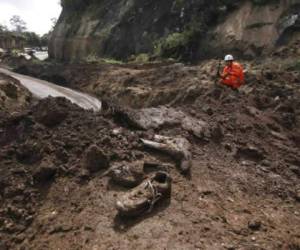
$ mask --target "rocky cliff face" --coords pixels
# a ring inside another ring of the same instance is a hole
[[[237,52],[251,56],[269,51],[277,44],[285,42],[295,38],[300,21],[300,0],[254,0],[250,1],[220,0],[166,0],[162,1],[156,0],[117,0],[113,1],[107,0],[98,1],[92,0],[62,0],[63,10],[52,36],[49,47],[50,57],[60,60],[72,60],[85,59],[89,57],[111,57],[119,59],[125,59],[133,55],[144,53],[166,57],[174,57],[184,59],[191,59],[214,56],[221,53],[225,50],[229,52]]]

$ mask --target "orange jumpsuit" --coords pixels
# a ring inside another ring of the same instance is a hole
[[[221,76],[222,78],[221,83],[225,85],[229,86],[236,89],[240,87],[243,83],[244,85],[244,75],[243,68],[239,63],[235,62],[233,62],[232,65],[228,66],[225,66],[225,67]]]

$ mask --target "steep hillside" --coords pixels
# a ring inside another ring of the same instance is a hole
[[[50,57],[61,60],[87,59],[89,57],[111,57],[119,59],[126,59],[133,55],[145,53],[157,56],[170,57],[185,59],[195,59],[214,56],[229,50],[248,56],[267,53],[278,43],[285,43],[297,36],[297,29],[299,29],[299,14],[300,6],[297,0],[253,0],[249,1],[223,0],[197,0],[193,1],[177,0],[153,1],[119,0],[113,1],[105,0],[101,1],[87,0],[62,0],[63,11],[55,28],[50,44]]]

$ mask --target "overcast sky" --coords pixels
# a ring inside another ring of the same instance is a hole
[[[58,18],[60,14],[61,10],[60,3],[59,5],[60,0],[0,0],[0,23],[9,26],[9,19],[14,15],[18,15],[26,22],[28,31],[33,31],[41,35],[48,32],[52,26],[51,18]]]

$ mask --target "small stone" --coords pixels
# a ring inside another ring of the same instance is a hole
[[[296,175],[299,177],[300,177],[300,167],[292,165],[291,167],[290,165],[290,170]]]
[[[271,162],[268,160],[266,159],[262,161],[261,164],[261,165],[266,166],[271,166]]]
[[[213,111],[211,107],[209,106],[204,106],[203,105],[202,110],[210,116],[213,115]]]
[[[257,220],[252,220],[254,221],[249,221],[248,224],[248,228],[254,231],[256,231],[260,230],[261,226],[261,222]]]
[[[25,235],[21,233],[22,234],[17,235],[14,239],[15,242],[19,244],[20,243],[24,241],[26,237],[25,236]]]
[[[225,145],[224,143],[224,148],[229,151],[232,151],[232,147],[231,144],[227,143]]]
[[[56,173],[57,169],[55,166],[49,165],[43,165],[36,169],[33,175],[34,180],[38,183],[48,181],[52,179]]]
[[[122,129],[120,128],[116,128],[112,130],[112,135],[120,135],[122,133]]]
[[[34,218],[32,217],[34,216],[27,216],[25,219],[27,225],[31,224]]]
[[[250,115],[254,117],[258,116],[260,113],[260,111],[254,107],[252,106],[247,106],[246,108],[246,112]]]
[[[88,226],[84,226],[84,230],[87,231],[94,231],[94,229],[92,227]]]
[[[300,190],[296,190],[295,195],[295,197],[296,201],[300,202]]]
[[[54,234],[59,233],[68,232],[73,230],[73,227],[72,226],[64,225],[57,225],[55,226],[51,229],[49,230],[49,234]]]

